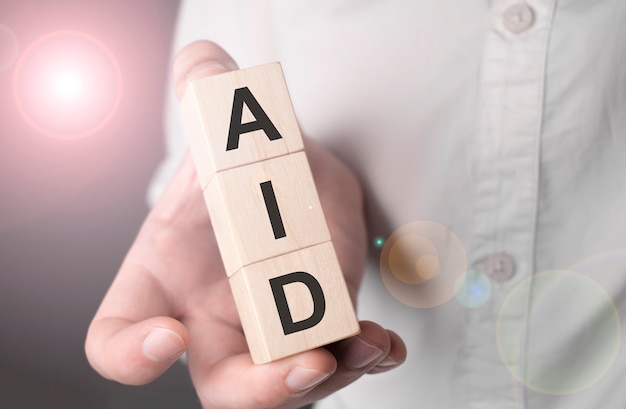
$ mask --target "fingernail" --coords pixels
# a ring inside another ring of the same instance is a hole
[[[290,371],[286,377],[285,380],[286,385],[292,390],[298,392],[304,391],[312,388],[327,379],[331,374],[318,371],[297,366],[295,366]]]
[[[377,359],[380,358],[383,353],[381,349],[367,343],[357,337],[348,345],[344,359],[345,365],[352,369],[360,369],[367,366]]]
[[[388,356],[375,366],[383,368],[394,366],[398,364],[399,363],[389,356]]]
[[[199,64],[190,69],[186,76],[186,80],[188,81],[210,75],[220,74],[232,70],[232,68],[227,67],[220,62],[212,60],[210,61],[206,61]]]
[[[145,356],[153,361],[160,362],[171,360],[181,355],[185,349],[185,344],[181,337],[176,333],[170,330],[162,328],[152,328],[144,340],[142,348]]]

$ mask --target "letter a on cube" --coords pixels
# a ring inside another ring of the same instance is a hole
[[[303,142],[293,110],[290,98],[279,62],[266,65],[226,73],[199,79],[190,82],[181,103],[181,108],[193,159],[203,190],[216,172],[303,150]]]

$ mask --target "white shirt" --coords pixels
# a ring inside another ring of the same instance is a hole
[[[623,408],[626,403],[624,333],[626,307],[626,1],[532,0],[521,2],[510,0],[241,0],[217,1],[183,0],[174,49],[200,37],[217,41],[244,67],[280,60],[303,133],[322,141],[357,172],[366,188],[372,257],[359,299],[359,317],[376,321],[398,332],[407,343],[409,355],[403,367],[385,374],[367,376],[315,406],[319,408]],[[158,173],[150,193],[153,201],[176,168],[187,146],[172,90],[166,125],[170,155]],[[419,284],[406,284],[389,272],[402,244],[408,246],[408,260],[437,275]],[[467,270],[469,279],[456,296],[453,288],[459,274]],[[377,237],[387,240],[381,251],[374,243]],[[380,277],[397,282],[385,287]]]

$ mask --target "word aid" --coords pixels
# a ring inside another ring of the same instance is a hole
[[[324,217],[282,71],[279,62],[217,75],[191,81],[181,102],[181,106],[191,151],[220,251],[253,361],[258,364],[272,361],[324,345],[358,334],[360,330]]]

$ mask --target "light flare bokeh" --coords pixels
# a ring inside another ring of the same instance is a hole
[[[498,317],[496,332],[500,356],[512,375],[530,389],[544,394],[565,395],[581,392],[598,382],[612,366],[619,351],[621,340],[621,330],[620,317],[611,297],[596,281],[585,275],[569,270],[556,270],[539,273],[523,281],[512,290],[504,302]],[[518,317],[518,311],[526,311],[525,316]]]
[[[391,294],[399,301],[407,305],[417,308],[431,308],[442,304],[455,297],[455,284],[460,275],[467,271],[467,258],[465,249],[461,241],[449,227],[432,221],[414,221],[403,226],[392,233],[384,242],[380,257],[380,269],[383,282]]]
[[[457,301],[462,305],[468,308],[477,308],[485,304],[491,298],[492,287],[490,279],[481,271],[473,270],[469,270],[469,271],[460,275],[455,282],[455,296]]]
[[[60,31],[47,34],[30,44],[21,54],[14,68],[13,92],[16,105],[23,119],[40,134],[57,139],[70,140],[85,138],[98,132],[108,125],[120,106],[123,88],[121,70],[115,56],[104,43],[87,33],[75,31]]]
[[[79,103],[84,96],[86,89],[86,73],[82,71],[81,67],[76,67],[69,65],[66,67],[62,67],[53,77],[50,85],[52,93],[55,99],[61,103]]]

